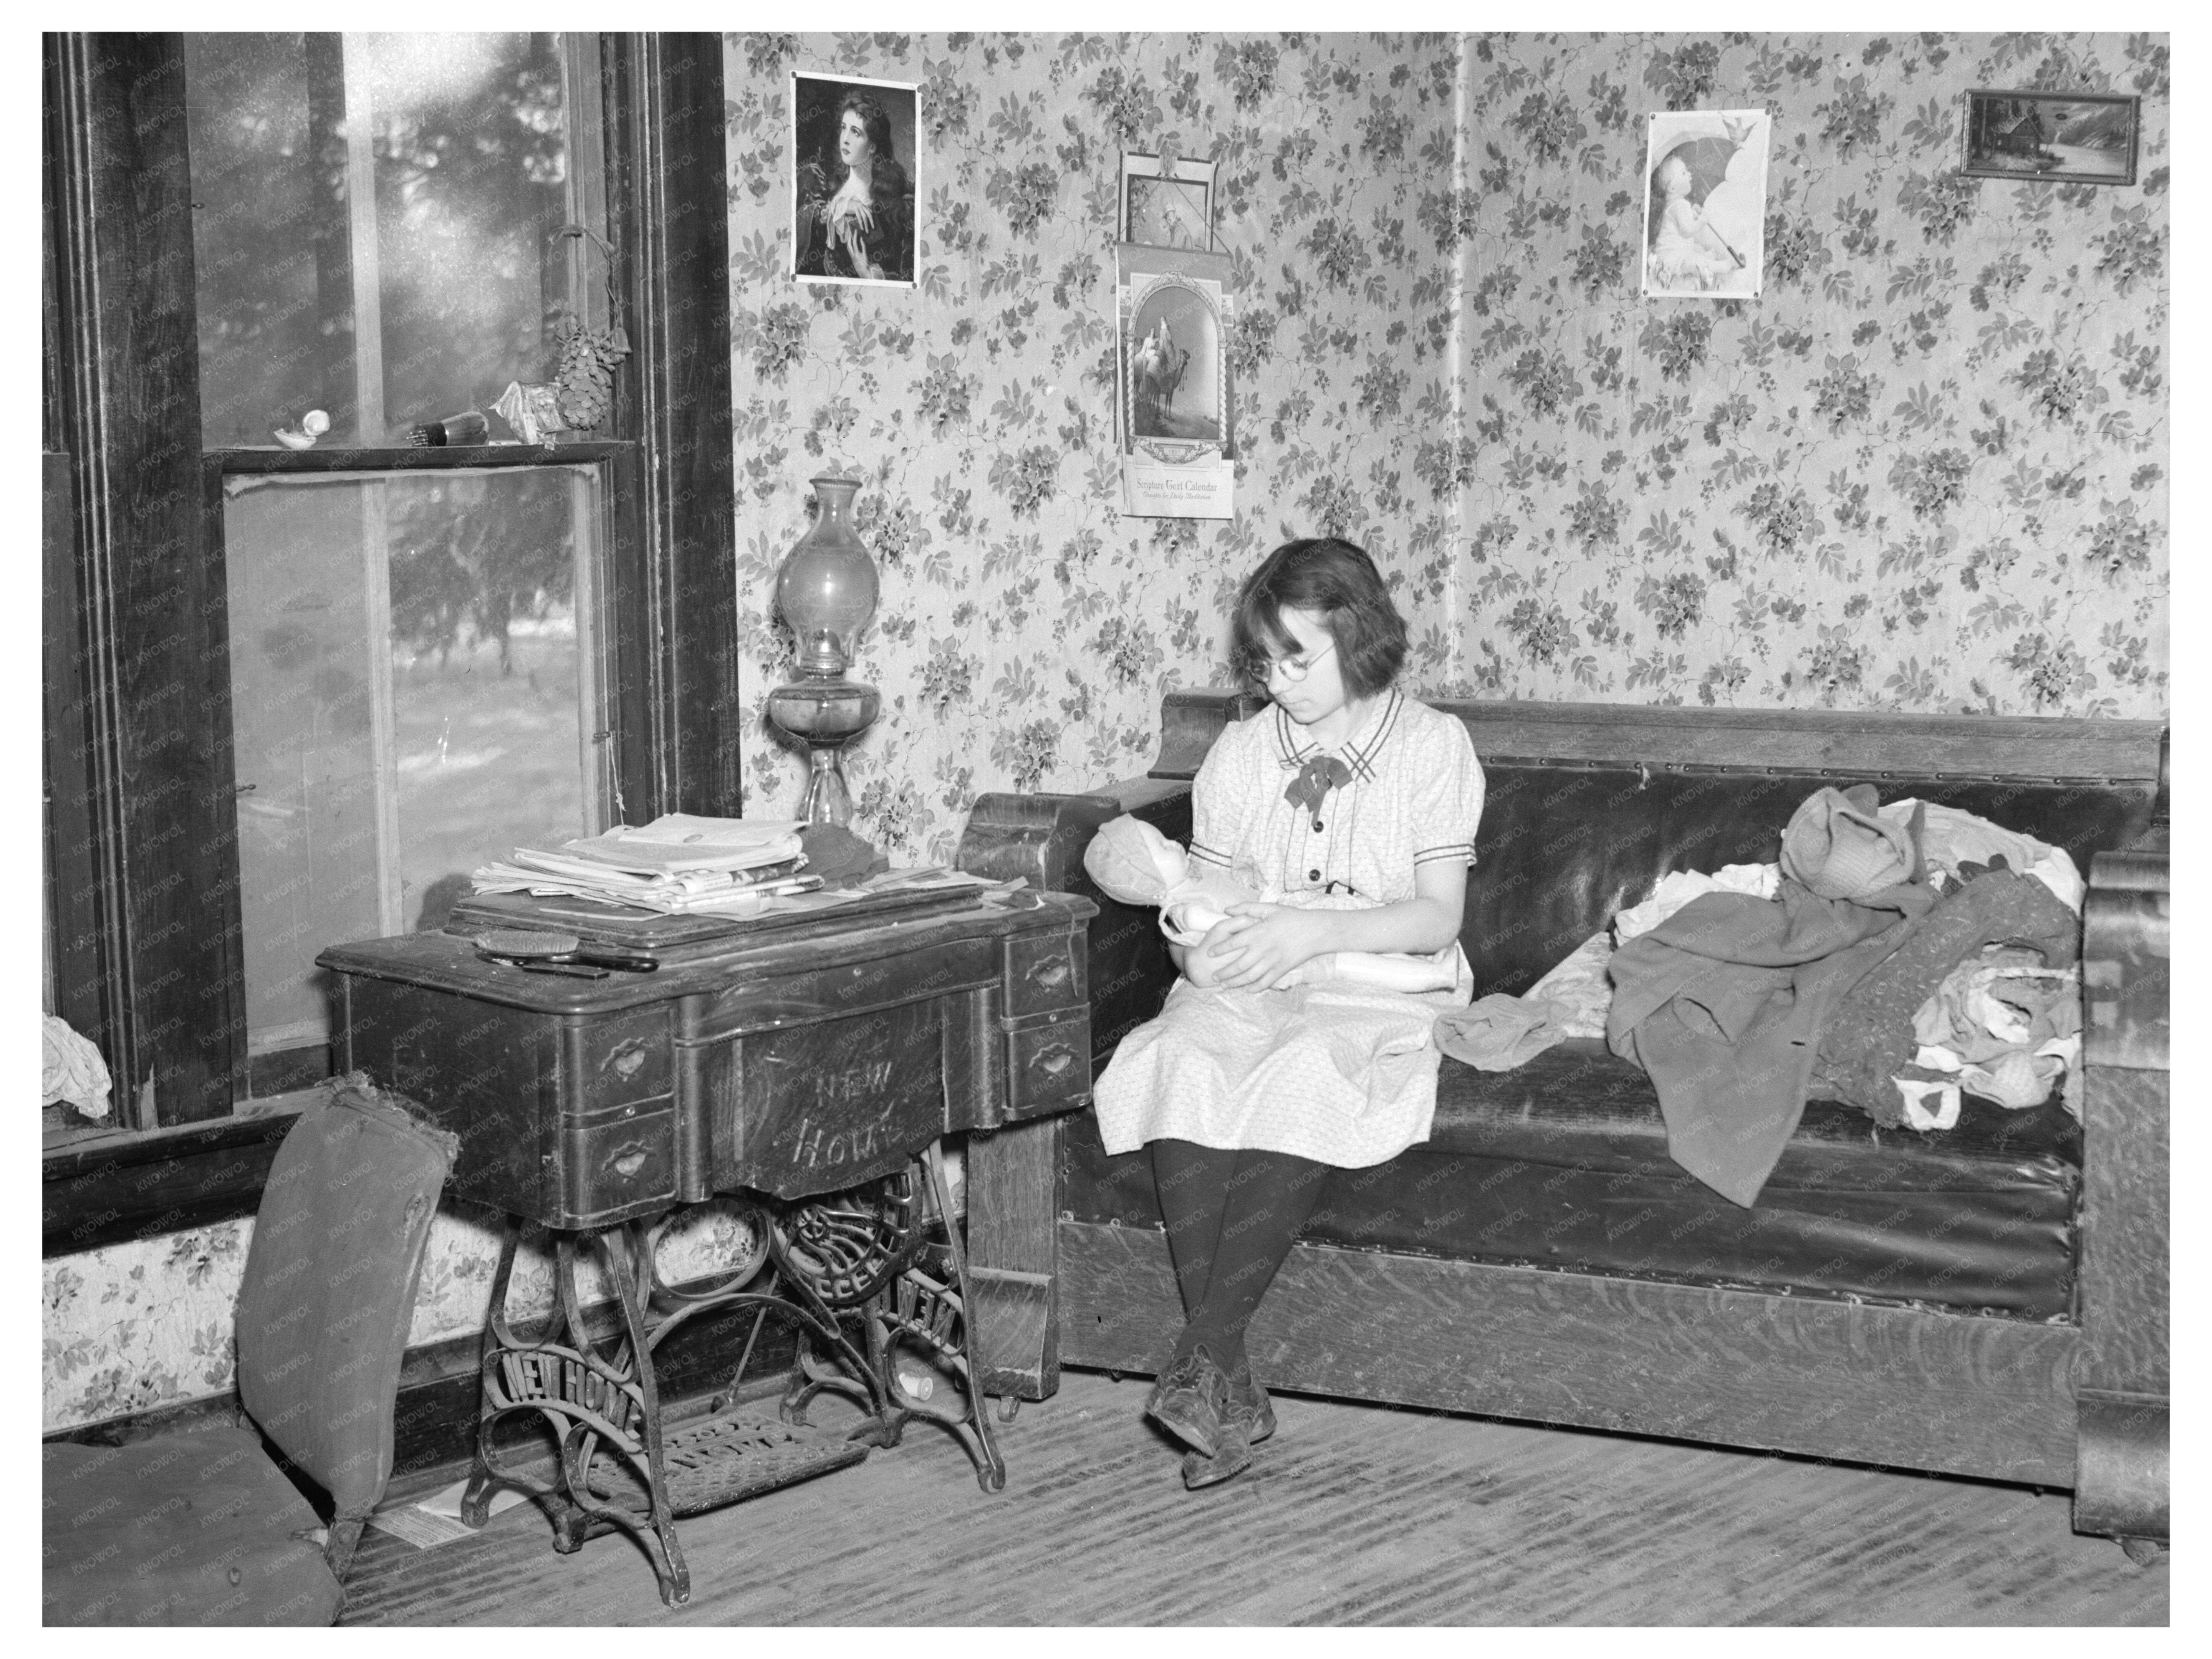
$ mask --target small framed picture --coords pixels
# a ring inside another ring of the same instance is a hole
[[[794,216],[793,274],[798,281],[912,286],[915,282],[917,187],[916,90],[915,84],[793,72],[792,89],[792,155]]]
[[[1123,153],[1121,173],[1121,240],[1126,243],[1205,252],[1212,250],[1212,202],[1216,174],[1215,162],[1182,156],[1165,165],[1158,155]]]
[[[1968,93],[1962,171],[1966,176],[2069,183],[2130,185],[2136,183],[2140,128],[2140,97],[2130,94],[1977,89]]]

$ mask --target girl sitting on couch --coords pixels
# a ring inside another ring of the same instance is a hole
[[[1191,857],[1277,899],[1236,902],[1195,946],[1170,945],[1181,975],[1159,1017],[1128,1034],[1094,1089],[1103,1143],[1110,1154],[1148,1146],[1187,1323],[1147,1402],[1147,1413],[1189,1448],[1182,1473],[1191,1488],[1213,1485],[1249,1466],[1251,1444],[1274,1431],[1273,1410],[1245,1356],[1244,1332],[1333,1169],[1372,1167],[1429,1136],[1440,1057],[1430,1034],[1437,1010],[1468,1002],[1473,978],[1456,943],[1485,781],[1464,725],[1395,690],[1407,633],[1370,558],[1358,546],[1334,538],[1286,542],[1242,584],[1232,624],[1236,665],[1272,706],[1223,732],[1194,777]],[[1285,981],[1301,965],[1334,952],[1448,952],[1455,968],[1451,989],[1414,994],[1344,980]]]

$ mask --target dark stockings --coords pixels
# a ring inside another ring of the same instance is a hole
[[[1283,1153],[1255,1150],[1219,1150],[1178,1140],[1159,1139],[1150,1143],[1156,1184],[1188,1323],[1175,1348],[1177,1360],[1203,1346],[1224,1371],[1236,1376],[1244,1369],[1244,1331],[1316,1202],[1330,1166]]]

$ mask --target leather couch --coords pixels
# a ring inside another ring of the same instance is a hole
[[[1872,781],[1884,801],[1910,795],[1967,810],[2069,850],[2086,876],[2086,1114],[2079,1123],[2059,1103],[2014,1112],[1969,1097],[1952,1130],[1884,1128],[1850,1106],[1814,1100],[1753,1207],[1737,1207],[1674,1164],[1649,1079],[1595,1042],[1566,1043],[1503,1074],[1444,1060],[1431,1139],[1382,1166],[1334,1176],[1250,1334],[1255,1368],[1269,1386],[2071,1488],[2078,1528],[2140,1541],[2166,1538],[2166,878],[2164,732],[2149,723],[1472,702],[1442,705],[1468,723],[1489,786],[1462,936],[1481,994],[1517,994],[1670,871],[1769,860],[1793,808],[1820,784]],[[1190,777],[1224,724],[1261,706],[1237,693],[1175,693],[1165,699],[1162,757],[1148,775],[1092,795],[983,796],[962,842],[962,867],[1084,894],[1099,903],[1087,959],[1095,1072],[1173,982],[1152,911],[1120,906],[1089,883],[1080,854],[1097,825],[1126,810],[1187,842]],[[1060,1171],[1054,1318],[1061,1360],[1121,1370],[1156,1370],[1180,1316],[1146,1158],[1106,1156],[1087,1112],[1027,1128]]]

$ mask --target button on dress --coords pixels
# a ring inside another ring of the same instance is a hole
[[[1159,1017],[1129,1032],[1093,1090],[1104,1150],[1121,1154],[1163,1137],[1215,1147],[1273,1150],[1344,1168],[1370,1167],[1429,1137],[1441,1054],[1430,1034],[1437,1011],[1470,1002],[1473,975],[1456,941],[1438,957],[1455,964],[1455,988],[1416,996],[1336,981],[1260,990],[1199,988],[1179,977]],[[1444,860],[1472,864],[1485,777],[1462,722],[1391,690],[1335,754],[1351,775],[1310,810],[1285,797],[1307,763],[1328,754],[1277,705],[1225,728],[1194,780],[1192,860],[1227,871],[1264,897],[1294,908],[1351,909],[1413,898],[1419,864]]]

